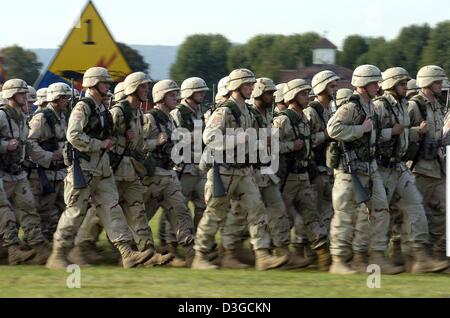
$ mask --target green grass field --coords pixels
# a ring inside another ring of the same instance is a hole
[[[366,286],[367,275],[340,276],[317,272],[313,270],[299,271],[285,271],[279,270],[264,272],[259,272],[252,270],[230,270],[202,271],[186,269],[156,268],[139,268],[127,270],[111,266],[103,266],[81,269],[81,289],[70,289],[65,285],[69,274],[64,271],[51,271],[43,267],[29,266],[0,266],[0,297],[233,297],[369,297],[450,297],[450,274],[415,275],[405,274],[393,276],[382,276],[380,289],[371,289]]]
[[[252,270],[226,270],[204,271],[163,267],[153,268],[138,268],[126,270],[114,265],[95,266],[81,269],[81,289],[71,289],[67,287],[66,281],[70,274],[64,271],[49,270],[42,266],[12,266],[0,265],[0,297],[187,297],[251,297],[287,297],[291,298],[304,297],[450,297],[450,274],[426,274],[418,275],[404,274],[381,277],[381,289],[371,289],[367,287],[367,275],[340,276],[320,272],[312,269],[300,270],[275,270],[263,272]],[[111,263],[111,249],[103,234],[99,245],[103,248],[105,259]],[[151,224],[157,244],[157,222],[159,215],[152,220]]]

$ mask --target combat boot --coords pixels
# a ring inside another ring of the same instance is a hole
[[[279,257],[281,256],[285,256],[285,255],[289,258],[288,262],[284,265],[281,267],[284,269],[295,269],[307,267],[310,263],[308,259],[300,257],[297,254],[290,252],[288,247],[284,247],[278,247],[274,248],[273,253],[274,255]]]
[[[392,252],[390,256],[390,261],[395,265],[400,266],[405,265],[405,260],[402,253],[401,242],[401,241],[396,240],[391,243],[393,243],[392,248]]]
[[[237,257],[236,252],[236,250],[226,249],[225,249],[223,258],[222,258],[221,262],[221,266],[222,268],[233,269],[244,269],[249,268],[249,265],[240,262]]]
[[[240,242],[236,244],[236,249],[235,247],[236,255],[237,259],[242,263],[254,266],[255,262],[255,258],[253,253],[251,249],[246,249],[244,246],[243,241],[240,241]]]
[[[404,272],[404,267],[395,265],[389,262],[384,253],[385,252],[379,251],[372,251],[370,254],[369,260],[369,264],[375,264],[379,266],[382,274],[386,274],[390,275],[397,274]]]
[[[75,246],[70,252],[68,256],[69,261],[80,266],[89,266],[94,263],[99,258],[95,256],[93,256],[97,254],[87,242],[83,242],[78,245]]]
[[[2,239],[0,237],[0,260],[3,259],[7,259],[8,255],[7,249],[3,246],[3,242],[4,243]]]
[[[26,251],[27,250],[22,250],[19,244],[15,244],[13,245],[12,245],[7,248],[8,254],[8,263],[11,265],[17,265],[25,262],[30,259],[35,255],[35,251],[34,250],[30,250]]]
[[[354,252],[351,264],[351,268],[357,272],[358,273],[366,273],[366,272],[368,265],[368,253],[366,252]]]
[[[178,243],[174,242],[172,242],[170,243],[165,245],[165,247],[168,253],[172,255],[173,255],[173,257],[171,261],[167,264],[171,267],[180,268],[186,267],[186,263],[185,261],[180,255],[178,251]]]
[[[146,261],[143,265],[145,266],[143,267],[150,267],[159,266],[167,264],[171,261],[173,260],[174,256],[173,254],[169,253],[163,255],[154,251],[153,250],[153,254],[150,259]]]
[[[211,263],[207,260],[207,258],[206,253],[198,252],[198,250],[195,254],[195,256],[192,262],[191,268],[193,269],[206,270],[218,269],[218,266]]]
[[[131,247],[129,243],[125,243],[121,242],[122,243],[117,243],[116,246],[120,253],[122,257],[122,264],[124,268],[132,268],[137,266],[137,265],[145,263],[152,255],[152,251],[148,250],[146,250],[142,252],[134,251]]]
[[[317,256],[317,260],[318,268],[320,271],[324,271],[328,272],[331,264],[331,256],[329,250],[329,248],[327,244],[325,244],[320,247],[314,250]]]
[[[185,258],[186,263],[186,267],[190,268],[192,264],[194,258],[196,254],[194,248],[194,244],[189,244],[184,246]]]
[[[303,244],[294,244],[294,253],[299,257],[303,258],[307,258],[305,254],[305,245]]]
[[[68,248],[61,247],[57,247],[54,243],[52,251],[48,259],[47,260],[46,267],[50,269],[66,269],[69,265],[69,261],[67,260]]]
[[[420,246],[413,249],[413,253],[412,257],[413,259],[411,268],[410,273],[416,273],[437,272],[442,271],[449,267],[449,264],[447,260],[440,260],[431,258],[428,254],[424,246]]]
[[[256,250],[255,251],[255,269],[258,270],[265,270],[277,268],[282,266],[288,262],[289,260],[289,256],[287,255],[277,256],[273,256],[270,254],[268,249],[258,249]]]
[[[312,265],[317,263],[317,256],[316,252],[312,249],[309,243],[307,243],[304,248],[305,252],[305,257],[309,259]]]
[[[51,253],[51,249],[49,243],[46,241],[42,243],[32,246],[32,248],[35,252],[35,256],[31,259],[27,261],[27,264],[32,265],[45,265]]]
[[[347,257],[343,256],[332,255],[332,260],[329,273],[334,274],[345,275],[349,275],[356,274],[356,272],[347,265],[346,258]]]

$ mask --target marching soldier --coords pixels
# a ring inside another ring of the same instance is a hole
[[[353,91],[351,89],[343,88],[338,90],[337,89],[336,95],[335,106],[335,110],[334,112],[341,106],[348,101],[349,98],[353,95]]]
[[[429,65],[421,68],[417,75],[417,84],[420,88],[420,92],[409,100],[408,110],[411,122],[411,140],[420,140],[418,144],[418,148],[415,154],[410,156],[411,163],[410,168],[415,176],[416,180],[416,185],[423,197],[423,202],[428,222],[431,248],[435,256],[441,259],[445,259],[445,180],[445,163],[443,149],[440,142],[443,132],[444,120],[440,105],[437,98],[441,94],[443,81],[448,80],[444,70],[440,66]]]
[[[276,113],[278,113],[287,108],[285,103],[284,102],[284,96],[283,92],[284,88],[286,85],[286,83],[281,83],[276,85],[276,89],[277,89],[274,94],[275,99],[274,100],[275,106],[273,115],[275,116]]]
[[[181,185],[176,173],[173,169],[174,165],[171,156],[171,152],[174,144],[171,138],[173,132],[176,126],[169,112],[174,110],[178,103],[179,89],[178,85],[172,80],[163,80],[155,84],[152,91],[153,100],[156,104],[154,108],[146,115],[145,131],[146,149],[148,151],[146,169],[146,175],[142,183],[146,187],[144,197],[145,206],[149,221],[154,215],[160,206],[163,207],[168,218],[172,229],[176,230],[178,243],[182,245],[185,251],[186,265],[190,268],[194,255],[193,245],[194,243],[194,227],[192,217],[186,204],[186,200],[182,193]]]
[[[42,88],[38,90],[37,91],[36,96],[37,94],[37,99],[34,105],[38,107],[34,110],[34,113],[41,111],[46,107],[48,103],[47,98],[47,88]]]
[[[65,160],[69,165],[68,174],[65,180],[64,198],[67,207],[60,219],[54,237],[52,254],[47,262],[47,267],[53,269],[64,269],[68,266],[67,256],[74,243],[75,237],[86,214],[90,197],[95,207],[109,238],[121,254],[124,268],[134,267],[147,261],[152,255],[150,250],[139,252],[133,251],[131,247],[132,238],[122,210],[119,204],[119,197],[109,159],[106,153],[114,144],[111,136],[113,123],[109,113],[101,103],[102,99],[106,96],[112,81],[107,69],[100,67],[93,67],[86,71],[83,78],[83,87],[87,88],[86,96],[78,102],[71,112],[67,134],[67,142],[65,152]],[[72,147],[73,151],[68,150]]]
[[[408,101],[414,96],[418,94],[420,90],[419,86],[417,86],[417,82],[416,79],[410,79],[407,84],[407,93],[406,98]]]
[[[64,186],[63,181],[67,173],[63,160],[62,151],[64,146],[67,129],[67,119],[65,115],[71,94],[71,89],[66,83],[55,83],[50,85],[47,91],[47,98],[48,104],[46,108],[35,113],[30,122],[30,131],[28,137],[31,149],[30,156],[32,163],[31,169],[29,177],[33,193],[35,197],[36,207],[41,216],[42,232],[50,242],[57,226],[60,215],[65,208],[64,201]]]
[[[279,174],[282,180],[280,184],[282,193],[286,207],[290,213],[296,212],[300,214],[313,250],[316,252],[318,259],[318,265],[320,270],[327,271],[331,262],[331,258],[328,249],[328,236],[326,228],[320,221],[317,209],[317,193],[310,182],[310,174],[309,174],[311,147],[311,139],[310,124],[304,112],[308,104],[310,90],[311,86],[301,79],[295,79],[287,83],[284,89],[284,101],[288,108],[278,113],[273,122],[273,127],[280,129],[280,170]],[[295,216],[291,214],[291,224],[294,224]]]
[[[310,122],[310,126],[312,137],[312,157],[318,172],[317,176],[310,176],[313,185],[317,193],[317,209],[321,216],[321,221],[326,228],[328,233],[330,226],[331,220],[333,212],[331,196],[332,190],[332,171],[326,167],[326,150],[331,138],[327,135],[326,126],[332,114],[331,104],[335,100],[337,89],[337,83],[340,78],[333,71],[322,71],[315,75],[312,80],[312,88],[317,98],[307,106],[304,112]]]
[[[382,179],[378,171],[375,156],[376,127],[374,127],[374,113],[372,100],[376,95],[379,88],[378,82],[382,80],[380,70],[372,65],[362,65],[355,69],[352,78],[352,85],[356,87],[356,92],[347,103],[341,106],[330,120],[327,127],[328,135],[339,142],[339,146],[336,150],[338,160],[330,164],[334,169],[333,203],[334,215],[331,224],[330,236],[332,260],[333,262],[329,273],[342,274],[352,274],[356,272],[346,264],[352,253],[351,237],[354,230],[353,223],[355,213],[363,213],[358,204],[365,203],[369,212],[370,221],[369,226],[369,238],[370,264],[378,264],[383,274],[395,274],[403,271],[403,267],[390,265],[384,254],[387,248],[389,224],[389,207]],[[357,179],[362,187],[355,190]],[[356,228],[363,226],[357,223]],[[370,196],[366,195],[369,190]],[[354,240],[359,239],[355,236]]]
[[[207,256],[211,251],[215,242],[215,237],[220,225],[229,214],[230,202],[232,198],[238,202],[242,211],[248,213],[248,220],[252,246],[255,251],[255,267],[259,270],[274,268],[284,265],[288,260],[288,256],[273,256],[269,254],[270,242],[270,235],[267,229],[266,220],[266,210],[257,186],[252,175],[252,170],[248,158],[249,144],[247,137],[240,139],[238,132],[253,127],[253,119],[244,99],[250,98],[256,80],[253,73],[246,69],[238,69],[231,72],[226,87],[232,94],[227,101],[219,105],[208,121],[203,136],[204,143],[212,150],[216,152],[222,152],[224,161],[226,150],[231,147],[233,151],[238,143],[246,145],[245,155],[246,159],[244,163],[238,163],[236,159],[239,154],[235,154],[234,158],[227,157],[226,164],[217,158],[219,166],[207,172],[207,182],[205,188],[205,198],[207,207],[197,229],[195,251],[195,258],[192,264],[193,269],[216,269],[217,267],[208,261]],[[220,178],[225,188],[225,193],[214,193],[214,171],[216,171],[216,181]],[[226,143],[227,136],[234,141],[230,144]]]
[[[426,246],[429,242],[427,221],[422,202],[422,197],[415,184],[414,177],[411,173],[402,159],[406,154],[408,146],[410,120],[408,115],[406,98],[407,83],[410,78],[408,73],[404,68],[395,67],[386,70],[382,75],[383,80],[382,85],[384,95],[374,100],[375,109],[381,131],[377,145],[377,161],[379,172],[382,178],[387,194],[388,203],[394,205],[402,214],[407,231],[404,243],[407,247],[412,258],[411,273],[417,273],[439,271],[449,266],[446,261],[435,261],[428,254]],[[366,265],[362,271],[366,273]]]
[[[11,79],[4,84],[2,93],[4,98],[8,99],[8,105],[4,106],[0,108],[0,128],[1,144],[0,151],[1,155],[0,166],[0,176],[3,180],[3,185],[7,199],[10,203],[4,205],[4,209],[9,209],[12,207],[18,222],[24,231],[24,239],[26,243],[32,247],[36,254],[34,258],[28,262],[31,264],[45,264],[50,252],[50,248],[48,242],[43,235],[41,228],[41,220],[35,208],[35,201],[27,178],[27,174],[24,170],[23,163],[25,159],[26,144],[28,133],[27,119],[21,110],[27,105],[27,98],[28,87],[25,81],[18,79]]]

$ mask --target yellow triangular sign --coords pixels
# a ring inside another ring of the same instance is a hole
[[[68,82],[73,78],[75,81],[77,88],[81,88],[81,82],[83,73],[89,68],[95,66],[99,66],[106,67],[109,71],[114,80],[119,81],[131,73],[131,69],[113,38],[107,27],[100,16],[93,3],[89,1],[82,13],[78,22],[71,31],[50,64],[47,70],[38,81],[37,88],[48,87],[51,83],[63,81]]]

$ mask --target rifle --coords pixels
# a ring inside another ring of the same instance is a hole
[[[48,194],[56,192],[55,191],[55,187],[50,183],[44,170],[41,166],[37,165],[36,167],[39,180],[41,184],[42,190],[42,194],[44,195]]]
[[[369,195],[366,190],[363,186],[356,172],[354,164],[356,159],[357,159],[354,153],[345,142],[341,142],[341,146],[343,151],[343,163],[345,168],[351,175],[355,193],[356,204],[367,203],[370,199]]]
[[[84,177],[82,170],[80,166],[79,157],[79,151],[69,143],[67,144],[70,145],[72,154],[73,176],[73,188],[76,189],[83,189],[87,187],[87,183]],[[74,82],[72,78],[71,81],[71,102],[69,108],[70,113],[73,110],[75,101],[74,84]]]

